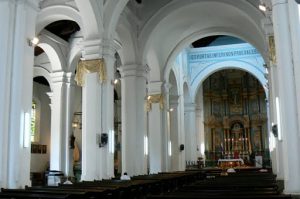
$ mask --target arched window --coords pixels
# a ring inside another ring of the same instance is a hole
[[[36,125],[37,119],[36,115],[37,117],[36,112],[36,102],[34,101],[32,101],[31,117],[31,142],[35,142],[37,141],[36,138]]]

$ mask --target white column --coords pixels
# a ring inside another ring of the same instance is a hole
[[[65,115],[66,117],[65,127],[66,129],[66,142],[65,146],[66,156],[65,175],[70,176],[74,176],[73,169],[73,151],[70,147],[70,138],[73,133],[72,124],[74,110],[75,106],[74,108],[75,87],[74,75],[71,73],[67,73],[66,76],[67,80],[66,85],[66,102],[67,102]]]
[[[107,79],[102,85],[103,90],[102,99],[103,102],[101,111],[102,119],[102,133],[107,133],[108,137],[108,144],[103,148],[102,152],[104,163],[103,161],[102,166],[103,178],[107,179],[113,177],[114,177],[114,153],[115,143],[114,120],[114,85],[112,82],[114,79],[115,67],[115,55],[117,47],[112,40],[105,40],[102,44],[103,53],[103,57],[106,65]]]
[[[201,157],[205,158],[205,153],[204,155],[205,149],[205,141],[204,122],[204,111],[203,104],[204,106],[203,99],[203,88],[204,87],[200,86],[199,91],[197,102],[196,113],[196,130],[197,144],[198,156]]]
[[[165,107],[163,113],[163,117],[162,119],[164,120],[163,127],[165,132],[163,138],[163,143],[165,143],[163,147],[164,149],[163,148],[164,153],[163,154],[165,161],[165,166],[163,171],[165,171],[167,172],[172,170],[171,153],[171,148],[169,148],[169,146],[171,142],[170,131],[171,133],[171,114],[174,109],[170,109],[170,99],[169,101],[170,96],[170,92],[169,92],[172,86],[170,83],[166,82],[165,82],[163,86],[164,90],[165,97],[164,99],[165,103]]]
[[[122,149],[122,173],[126,172],[130,175],[137,175],[146,174],[145,166],[145,162],[146,154],[144,154],[144,140],[146,135],[145,118],[145,110],[144,105],[146,94],[146,83],[145,70],[142,66],[136,65],[128,65],[122,66],[120,68],[122,79],[121,78],[122,106],[122,145],[121,143]]]
[[[8,188],[19,188],[30,184],[30,118],[32,99],[33,60],[34,56],[32,47],[28,45],[28,39],[35,37],[35,28],[36,16],[38,8],[38,2],[33,1],[17,1],[5,0],[0,2],[0,17],[1,25],[0,42],[1,46],[0,61],[0,87],[1,91],[0,98],[0,143],[1,147],[0,152],[0,186]]]
[[[86,81],[83,87],[83,98],[82,102],[83,106],[83,126],[82,130],[83,134],[82,139],[82,176],[81,180],[92,180],[97,179],[97,180],[110,178],[114,176],[114,132],[114,93],[112,81],[114,77],[114,66],[115,60],[114,55],[116,51],[116,48],[112,42],[108,40],[103,40],[101,44],[99,40],[92,41],[87,41],[83,42],[84,50],[82,53],[85,60],[99,59],[100,57],[104,58],[105,63],[106,79],[105,81],[100,82],[98,78],[98,73],[86,74]],[[100,139],[102,134],[107,134],[108,138],[108,143],[105,145],[100,145]]]
[[[170,110],[173,110],[169,112],[170,122],[170,143],[167,143],[170,145],[171,143],[171,150],[169,153],[171,161],[171,171],[179,171],[180,169],[180,163],[179,156],[180,158],[180,153],[184,153],[184,151],[180,151],[180,147],[179,145],[183,143],[180,143],[180,137],[179,132],[180,134],[179,123],[179,115],[178,104],[179,106],[178,100],[179,96],[176,96],[173,95],[169,96],[169,102]]]
[[[101,163],[103,162],[103,159],[100,147],[99,146],[99,141],[101,133],[101,87],[99,82],[98,73],[90,73],[85,75],[85,83],[83,87],[82,98],[82,171],[81,180],[92,180],[96,179],[98,180],[102,179]]]
[[[291,35],[292,40],[293,58],[294,69],[295,83],[296,91],[300,91],[300,56],[299,58],[300,50],[300,43],[299,39],[300,31],[300,4],[297,4],[296,1],[287,1],[288,5],[289,15]],[[297,102],[297,110],[299,114],[300,112],[300,92],[296,92]],[[300,127],[300,117],[298,117],[298,130]],[[298,135],[300,138],[300,131],[298,131]]]
[[[284,180],[284,170],[283,166],[284,162],[281,160],[283,160],[283,156],[282,149],[283,151],[282,144],[282,140],[279,140],[278,137],[276,138],[273,136],[271,136],[270,143],[269,142],[270,148],[270,154],[272,162],[272,166],[273,172],[277,175],[277,179],[282,180]],[[271,65],[269,71],[270,78],[269,79],[269,94],[270,92],[269,100],[270,114],[270,118],[271,124],[278,124],[277,120],[278,121],[276,109],[276,98],[278,95],[278,83],[279,85],[278,79],[279,79],[277,71],[278,67],[275,65]],[[270,145],[274,143],[274,146]],[[269,133],[272,134],[272,132]]]
[[[67,103],[68,105],[67,98],[67,80],[65,72],[56,72],[51,74],[52,81],[53,83],[51,97],[49,94],[51,101],[51,136],[50,159],[50,170],[56,170],[61,171],[67,175],[67,170],[68,153],[69,149],[68,148],[68,144],[67,122]]]
[[[299,170],[300,166],[300,156],[294,155],[300,153],[299,148],[298,123],[297,125],[298,119],[297,109],[294,108],[297,107],[295,93],[296,95],[292,53],[292,48],[290,31],[290,25],[288,16],[288,12],[287,0],[273,0],[273,12],[274,32],[276,47],[276,51],[278,67],[278,81],[280,81],[279,86],[279,103],[281,119],[281,127],[283,143],[283,151],[284,173],[285,193],[300,193],[300,174]]]
[[[196,122],[196,105],[193,103],[188,103],[190,104],[185,104],[185,136],[186,134],[185,140],[185,144],[186,148],[185,151],[186,161],[191,161],[196,162],[197,160],[197,149]]]
[[[269,89],[268,87],[269,93],[268,101],[269,107],[269,119],[268,117],[269,126],[272,127],[272,124],[277,124],[276,105],[276,98],[278,95],[278,82],[279,84],[278,78],[279,80],[276,63],[273,63],[271,60],[268,64],[268,83]],[[271,131],[271,127],[270,129],[269,136],[269,142],[270,154],[272,166],[272,171],[277,175],[277,179],[282,180],[284,179],[283,159],[282,146],[282,141],[277,138],[276,139]],[[267,40],[272,37],[274,36],[273,22],[271,21],[272,14],[271,10],[266,12],[266,17],[263,21],[263,26]]]
[[[167,144],[162,142],[163,138],[163,134],[162,129],[163,129],[162,118],[162,110],[159,103],[152,103],[152,105],[151,109],[148,113],[148,117],[149,121],[148,126],[149,128],[148,132],[149,138],[149,165],[150,173],[157,173],[162,171],[163,169],[164,158],[163,153],[164,153],[163,148],[163,144]],[[151,82],[148,86],[148,95],[160,95],[162,91],[162,82]]]
[[[98,73],[85,73],[85,82],[82,88],[82,171],[81,180],[100,180],[103,178],[103,174],[102,167],[105,162],[102,151],[103,149],[99,147],[99,144],[102,131],[101,130],[103,121],[102,120],[101,109],[102,99],[101,97],[103,94],[102,86],[100,82]],[[82,54],[84,60],[88,60],[99,59],[101,56],[101,50],[100,46],[99,41],[86,41],[83,43],[84,47]]]
[[[185,145],[185,139],[184,116],[184,97],[182,93],[183,93],[182,91],[180,95],[179,93],[178,104],[178,118],[179,140],[179,145],[183,144],[184,146],[184,150],[186,150],[186,147],[190,147]],[[185,155],[185,151],[180,151],[179,156],[179,169],[180,171],[184,171],[186,167],[186,164],[185,159],[186,161]]]

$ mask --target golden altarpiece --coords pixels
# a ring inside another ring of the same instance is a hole
[[[267,130],[267,113],[266,98],[264,90],[259,81],[249,73],[239,70],[230,69],[217,72],[213,74],[204,81],[203,85],[204,107],[205,144],[206,166],[216,166],[218,159],[243,159],[246,164],[250,165],[254,165],[254,157],[260,154],[263,158],[263,162],[266,166],[270,164]]]

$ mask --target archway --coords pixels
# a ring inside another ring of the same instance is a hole
[[[227,158],[232,159],[243,159],[247,166],[270,166],[270,160],[268,138],[267,112],[268,108],[265,100],[266,96],[264,89],[256,77],[245,71],[233,69],[225,69],[214,73],[204,80],[202,85],[203,93],[204,123],[205,145],[206,166],[216,166],[219,159]],[[255,157],[262,157],[263,162],[255,162]]]

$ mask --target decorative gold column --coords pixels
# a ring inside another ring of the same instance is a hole
[[[100,82],[103,83],[107,79],[105,62],[103,58],[99,59],[89,60],[80,60],[77,66],[76,77],[75,75],[75,80],[77,83],[77,85],[82,87],[84,85],[85,81],[85,74],[88,73],[93,73],[97,72],[98,73]]]

